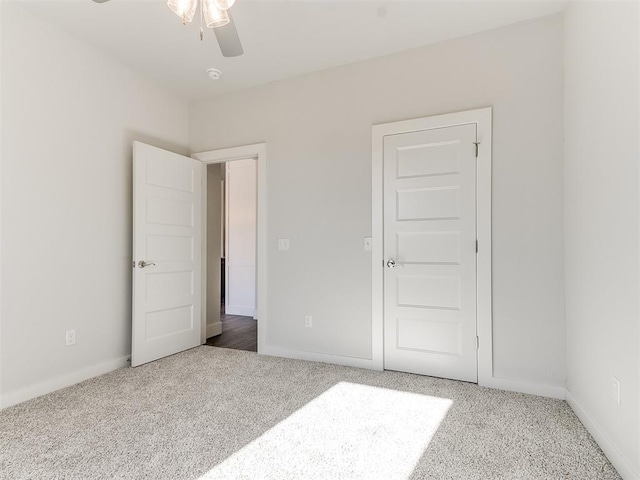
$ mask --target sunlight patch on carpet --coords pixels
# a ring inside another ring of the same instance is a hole
[[[410,476],[450,407],[452,400],[344,382],[340,382],[313,400],[202,476],[199,480],[230,479],[363,479],[407,480]]]

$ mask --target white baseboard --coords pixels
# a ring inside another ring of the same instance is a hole
[[[216,323],[206,325],[206,338],[208,338],[219,335],[222,333],[222,325],[221,321]]]
[[[229,315],[234,315],[247,316],[254,317],[255,307],[249,306],[225,305],[225,313]]]
[[[382,370],[379,363],[371,359],[367,359],[294,350],[270,346],[264,346],[258,345],[258,352],[260,354],[309,361],[315,361],[375,370]],[[492,377],[485,381],[479,381],[479,385],[481,386],[558,399],[565,400],[565,387],[553,385],[522,381],[496,377]]]
[[[110,360],[66,374],[54,378],[16,391],[3,394],[0,400],[0,408],[5,408],[55,391],[70,386],[128,365],[129,356],[122,357]]]
[[[536,395],[551,398],[560,399],[564,400],[566,390],[564,386],[561,386],[524,381],[497,377],[490,377],[492,378],[479,380],[478,384],[481,386],[516,392],[520,393]]]
[[[277,347],[258,345],[258,354],[281,357],[302,360],[319,362],[375,370],[380,370],[372,359],[368,359],[319,353],[293,350]]]
[[[593,437],[602,450],[624,480],[640,480],[640,474],[620,452],[613,442],[609,438],[575,398],[567,388],[566,393],[566,401],[589,432]]]

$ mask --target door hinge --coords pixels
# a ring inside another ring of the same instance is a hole
[[[476,348],[479,349],[479,336],[476,336]]]
[[[477,254],[478,252],[478,248],[479,250],[478,244],[478,240],[476,240],[475,243],[475,248]]]
[[[473,142],[475,146],[475,157],[478,158],[479,148],[479,146],[480,142]]]

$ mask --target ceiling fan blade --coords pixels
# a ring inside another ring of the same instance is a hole
[[[227,25],[213,29],[222,53],[224,57],[232,57],[241,56],[244,52],[232,17],[229,11],[230,22]]]

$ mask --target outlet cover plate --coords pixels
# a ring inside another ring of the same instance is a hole
[[[76,331],[74,330],[68,330],[65,335],[65,342],[66,346],[70,346],[75,345],[76,341]]]
[[[287,238],[279,238],[278,241],[278,250],[281,251],[288,251],[289,249],[289,239]]]

